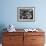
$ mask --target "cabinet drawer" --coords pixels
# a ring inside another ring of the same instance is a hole
[[[30,46],[36,46],[37,45],[42,46],[44,43],[44,36],[40,35],[42,36],[38,35],[34,35],[36,36],[32,35],[31,36],[29,35],[27,36],[26,34],[24,37],[24,44],[25,46],[29,45]]]
[[[6,36],[23,36],[23,32],[4,32],[3,35]]]
[[[44,46],[44,44],[30,44],[33,46]]]
[[[44,36],[44,32],[26,32],[25,31],[24,36],[32,36],[30,35],[35,36],[42,36],[40,35]]]
[[[43,44],[44,42],[44,36],[32,36],[32,43],[35,44]]]
[[[23,46],[23,44],[22,43],[16,44],[17,43],[13,44],[2,44],[2,46]]]
[[[19,42],[23,41],[23,36],[4,36],[3,39],[3,43],[11,43],[18,42],[19,40]]]

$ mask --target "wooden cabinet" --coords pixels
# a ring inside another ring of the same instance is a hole
[[[44,46],[44,37],[45,35],[44,34],[46,33],[42,32],[4,32],[3,35],[3,40],[2,45],[5,46]]]

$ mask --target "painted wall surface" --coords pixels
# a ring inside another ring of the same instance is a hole
[[[35,28],[39,27],[43,29],[44,29],[45,33],[46,31],[46,0],[0,0],[0,32],[2,28],[6,27],[10,24],[13,24],[15,27],[16,28],[22,29],[27,28]],[[22,6],[27,7],[35,7],[35,22],[18,22],[17,19],[17,7],[24,7]]]
[[[0,13],[1,11],[0,18],[0,26],[2,24],[6,26],[10,24],[12,24],[17,28],[27,28],[31,27],[29,28],[34,27],[34,28],[37,27],[41,27],[46,28],[46,7],[45,3],[46,5],[46,0],[0,0],[1,4],[0,2],[1,7],[0,11],[1,9]],[[27,7],[35,7],[35,22],[18,22],[17,19],[17,7],[24,7],[22,6]]]

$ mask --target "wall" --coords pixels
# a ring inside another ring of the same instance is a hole
[[[46,28],[46,21],[45,23],[46,17],[46,4],[45,6],[46,2],[45,0],[44,1],[40,0],[1,0],[1,11],[0,20],[0,24],[2,24],[6,26],[10,24],[12,24],[17,28],[27,28],[31,27],[29,28],[34,27],[42,27]],[[27,7],[25,6],[30,7],[35,7],[35,22],[17,22],[17,7],[23,7],[23,6]]]
[[[3,28],[9,26],[7,25],[12,24],[17,28],[22,28],[20,29],[27,28],[35,28],[39,27],[42,28],[46,33],[46,7],[45,3],[46,5],[46,0],[0,0],[0,32],[2,28],[3,26]],[[35,7],[35,22],[18,22],[17,19],[17,7],[24,7],[22,6],[29,7]]]
[[[1,9],[0,22],[0,26],[2,24],[6,26],[10,24],[12,24],[17,28],[28,28],[31,27],[29,28],[34,27],[41,27],[46,28],[46,20],[45,22],[46,18],[46,4],[45,6],[46,2],[45,0],[44,1],[42,0],[2,0],[0,1],[1,3]],[[17,7],[24,7],[22,6],[31,7],[35,7],[35,22],[18,22],[17,19]]]

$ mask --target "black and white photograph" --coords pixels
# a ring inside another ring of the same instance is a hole
[[[28,21],[30,22],[35,20],[35,12],[34,14],[35,10],[34,12],[34,7],[18,7],[17,10],[17,19],[18,21],[22,21],[27,22],[25,21],[29,22]]]

